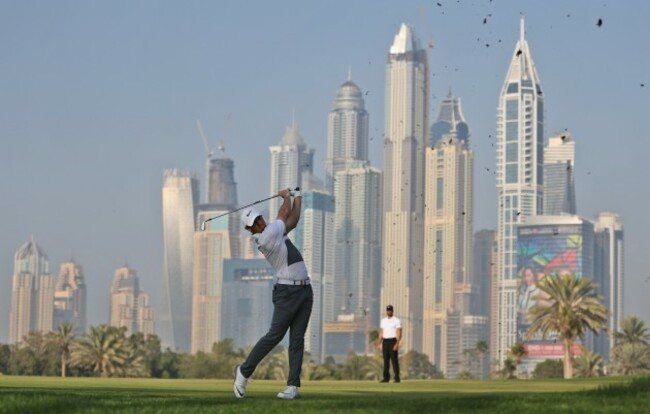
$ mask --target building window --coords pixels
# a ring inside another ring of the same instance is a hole
[[[507,101],[506,102],[506,120],[517,120],[518,118],[518,101],[516,100],[509,100]]]
[[[506,183],[516,183],[518,180],[518,173],[517,169],[518,165],[516,164],[506,164]]]

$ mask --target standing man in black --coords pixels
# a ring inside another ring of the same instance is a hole
[[[389,370],[389,360],[392,361],[395,382],[399,384],[400,380],[398,353],[402,334],[401,322],[398,318],[393,316],[393,305],[388,305],[386,309],[386,317],[382,319],[378,336],[377,349],[383,349],[384,367],[383,378],[380,382],[385,383],[389,382],[390,377]]]

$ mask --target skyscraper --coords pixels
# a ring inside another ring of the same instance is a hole
[[[191,312],[193,261],[193,242],[195,227],[195,217],[199,199],[198,182],[189,172],[176,169],[164,171],[162,195],[164,259],[163,270],[163,295],[160,319],[160,330],[162,343],[174,350],[189,352],[191,344]]]
[[[422,350],[423,217],[424,167],[425,149],[427,145],[429,74],[427,54],[410,25],[402,24],[390,49],[388,57],[385,98],[386,102],[383,189],[383,266],[381,296],[381,309],[392,303],[396,315],[403,321],[403,331],[402,350]]]
[[[57,329],[60,324],[65,322],[71,324],[75,329],[78,334],[83,334],[86,329],[86,287],[85,280],[81,266],[72,260],[61,264],[60,268],[60,272],[56,282],[56,286],[54,295],[54,323],[53,328]]]
[[[544,207],[543,211],[544,215],[576,214],[575,173],[575,142],[570,133],[566,133],[548,138],[548,142],[544,149]]]
[[[297,185],[301,187],[303,191],[307,191],[309,188],[308,182],[313,174],[313,167],[314,149],[308,149],[304,140],[300,134],[297,126],[294,121],[292,126],[288,127],[285,134],[278,145],[270,146],[271,160],[270,195],[276,195],[280,189],[292,187]],[[269,201],[269,217],[275,218],[282,199],[276,198]]]
[[[543,140],[544,111],[543,106],[543,93],[527,42],[524,36],[524,21],[522,16],[520,23],[520,38],[514,49],[507,75],[501,91],[497,113],[497,141],[498,241],[497,266],[498,288],[498,328],[497,359],[502,363],[506,357],[507,352],[516,341],[517,267],[517,225],[526,217],[542,214],[543,202],[543,167],[544,163]]]
[[[471,270],[473,199],[473,153],[469,148],[469,133],[462,116],[460,100],[449,96],[443,104],[437,125],[444,123],[450,126],[449,132],[441,135],[433,147],[426,148],[424,229],[423,340],[423,350],[434,364],[448,377],[456,377],[461,367],[458,362],[464,349],[462,345],[464,317],[471,315],[471,302],[473,276]],[[459,137],[457,128],[460,123],[464,123],[463,138]]]
[[[483,361],[483,372],[480,374],[483,379],[489,372],[489,362],[496,360],[496,354],[498,326],[498,310],[496,306],[498,294],[496,279],[496,232],[493,230],[481,230],[476,232],[474,237],[473,260],[473,270],[476,287],[473,304],[473,313],[487,317],[489,335],[481,339],[488,342],[488,349],[489,357]]]
[[[325,186],[328,193],[334,194],[334,178],[336,173],[352,166],[356,161],[368,161],[368,125],[369,119],[361,89],[351,80],[351,76],[349,73],[348,80],[339,87],[333,107],[328,116],[328,131]]]
[[[53,308],[55,281],[49,272],[49,261],[47,256],[32,238],[18,249],[14,257],[14,271],[12,283],[12,297],[10,317],[9,343],[13,344],[22,341],[23,337],[32,332],[41,332],[46,333],[51,331],[53,327]]]
[[[381,171],[368,165],[368,162],[358,161],[356,166],[351,166],[335,174],[335,210],[334,223],[336,240],[335,251],[335,268],[333,286],[326,285],[324,304],[324,321],[334,322],[339,314],[353,315],[354,319],[367,325],[367,330],[376,329],[381,318],[380,299],[381,278],[382,196],[382,178]],[[355,352],[368,352],[367,345],[360,349],[354,349]]]
[[[233,210],[237,208],[237,185],[234,179],[234,164],[233,160],[227,157],[222,146],[220,157],[210,160],[210,165],[208,173],[209,178],[208,191],[208,203],[204,210],[222,210],[221,214]],[[241,222],[234,216],[229,219],[225,219],[228,223],[230,250],[230,256],[233,258],[238,258],[242,256],[241,237]]]
[[[617,214],[610,212],[602,212],[597,215],[594,225],[595,236],[594,267],[595,274],[594,279],[599,286],[604,299],[604,304],[609,311],[608,326],[609,332],[619,332],[620,324],[624,314],[623,301],[624,271],[624,230]],[[601,334],[597,339],[595,351],[601,354],[605,360],[609,360],[611,349],[614,345],[614,336]]]
[[[153,334],[153,310],[148,305],[148,296],[144,291],[140,290],[139,281],[136,271],[125,265],[115,270],[111,291],[111,296],[109,313],[110,317],[110,325],[116,327],[127,327],[126,335],[129,336],[136,333],[141,332],[146,335]]]
[[[231,214],[206,223],[205,231],[199,231],[194,234],[194,263],[193,282],[191,338],[191,350],[193,354],[199,351],[208,352],[212,349],[212,345],[224,338],[221,333],[222,307],[224,291],[223,269],[225,259],[233,259],[232,250],[231,229],[240,223],[238,214]],[[217,206],[201,205],[197,219],[198,223],[208,218],[223,214],[229,211]],[[237,235],[237,243],[239,242],[239,235]]]
[[[302,254],[312,286],[314,299],[310,320],[305,335],[305,350],[311,354],[315,360],[320,362],[323,356],[323,312],[328,310],[323,306],[324,291],[323,287],[330,284],[334,277],[335,256],[334,247],[334,201],[329,194],[317,191],[302,192],[302,208],[300,221],[291,234],[296,247]]]

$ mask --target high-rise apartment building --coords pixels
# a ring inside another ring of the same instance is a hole
[[[305,335],[305,350],[310,353],[315,360],[320,362],[323,357],[323,312],[329,311],[324,305],[324,287],[328,286],[328,293],[334,276],[335,257],[334,242],[334,201],[330,194],[317,191],[302,192],[302,208],[300,220],[296,228],[292,231],[291,236],[295,246],[302,254],[312,286],[314,298],[311,316]]]
[[[199,351],[208,352],[212,349],[212,345],[224,338],[221,333],[222,306],[224,291],[223,270],[224,260],[233,258],[233,243],[231,228],[241,226],[238,214],[231,214],[206,223],[205,231],[199,231],[194,234],[194,263],[192,309],[192,339],[191,350],[193,354]],[[229,212],[217,206],[202,205],[198,214],[197,222],[201,222],[209,218]],[[236,243],[239,244],[239,235],[236,235]]]
[[[278,145],[270,146],[271,160],[270,191],[271,196],[277,194],[280,189],[287,188],[292,188],[297,185],[301,187],[303,191],[309,190],[313,173],[314,149],[308,149],[304,140],[300,134],[297,126],[294,121],[292,126],[288,127],[285,134]],[[282,199],[276,198],[269,201],[269,217],[275,218],[278,210],[281,204]]]
[[[472,250],[473,184],[473,151],[469,150],[468,129],[464,129],[466,138],[460,139],[456,129],[460,122],[466,125],[462,116],[460,100],[450,96],[443,104],[439,118],[437,124],[444,122],[451,126],[449,132],[441,135],[433,147],[426,148],[424,230],[423,337],[423,350],[446,377],[456,377],[461,369],[459,362],[461,358],[465,316],[471,316],[472,290],[476,288],[473,284],[472,264],[470,260]],[[468,323],[475,325],[475,319],[468,319]]]
[[[60,272],[56,282],[54,297],[54,323],[53,328],[56,330],[60,324],[65,323],[71,324],[74,327],[77,334],[83,334],[86,330],[86,300],[87,294],[85,280],[81,266],[72,260],[61,264],[60,268]]]
[[[47,256],[32,238],[19,248],[14,257],[14,271],[12,281],[12,296],[10,318],[9,343],[18,343],[31,332],[41,332],[46,333],[51,331],[53,327],[53,320],[55,279],[49,274],[49,261]]]
[[[335,174],[335,211],[334,222],[336,242],[335,247],[335,268],[334,277],[325,286],[325,296],[323,309],[324,321],[329,322],[337,321],[342,314],[355,321],[363,323],[366,331],[376,329],[382,316],[379,302],[381,285],[382,191],[382,178],[381,171],[368,165],[368,162],[358,161],[356,166],[351,166]],[[364,354],[371,350],[364,342],[360,348],[349,349]]]
[[[325,186],[328,193],[334,194],[334,178],[338,172],[351,167],[359,161],[368,161],[368,126],[369,118],[361,90],[351,79],[349,74],[348,80],[339,87],[333,107],[328,116],[328,131]]]
[[[111,291],[110,307],[109,312],[110,318],[109,322],[111,326],[118,327],[125,327],[127,336],[141,332],[146,335],[154,334],[154,317],[153,310],[148,303],[148,295],[140,289],[139,282],[136,271],[125,265],[115,270]]]
[[[595,236],[594,267],[595,274],[594,279],[600,288],[600,292],[603,296],[605,306],[609,311],[608,326],[609,332],[619,332],[620,324],[624,314],[623,301],[624,269],[624,231],[623,226],[617,214],[610,212],[602,212],[597,215],[594,225]],[[596,340],[595,351],[599,353],[605,360],[609,360],[611,350],[615,343],[612,335],[601,335]]]
[[[384,152],[383,197],[383,265],[381,296],[381,309],[392,304],[403,325],[402,350],[407,351],[414,349],[420,351],[422,347],[423,244],[424,174],[425,148],[428,144],[428,114],[429,70],[427,52],[421,45],[411,26],[402,24],[389,51],[387,67],[385,100],[386,106]]]
[[[162,193],[164,261],[163,266],[162,302],[160,320],[160,331],[162,343],[174,350],[189,352],[191,345],[191,333],[193,258],[195,223],[195,217],[199,199],[198,182],[189,172],[176,169],[172,169],[164,172]]]
[[[543,212],[545,215],[576,214],[575,173],[575,159],[576,151],[575,142],[572,136],[568,131],[563,134],[550,137],[547,144],[544,149],[544,205]]]
[[[520,38],[515,46],[506,78],[501,91],[497,113],[497,139],[498,243],[497,265],[498,291],[498,310],[497,358],[501,364],[505,359],[510,348],[516,341],[518,285],[517,264],[517,226],[525,218],[543,213],[543,168],[544,164],[543,137],[544,118],[543,93],[528,44],[524,36],[524,21],[522,16],[520,23]]]

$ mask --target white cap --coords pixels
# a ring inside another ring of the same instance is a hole
[[[251,207],[244,209],[242,213],[241,214],[241,220],[245,227],[251,227],[254,223],[256,218],[262,215],[262,214],[255,209]]]

